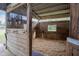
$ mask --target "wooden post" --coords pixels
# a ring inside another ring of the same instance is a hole
[[[71,3],[70,6],[70,15],[71,13],[70,17],[71,16],[70,29],[70,36],[74,38],[79,39],[79,3]]]
[[[67,56],[73,56],[76,55],[77,57],[78,53],[79,53],[79,51],[77,51],[78,47],[76,47],[76,44],[77,44],[77,46],[78,46],[78,44],[77,41],[79,41],[79,3],[72,3],[70,4],[70,17],[71,17],[71,20],[70,20],[69,36],[72,37],[70,40],[72,40],[69,42],[69,39],[67,40],[67,45],[66,46],[67,47],[66,51],[67,51]],[[72,38],[75,38],[75,39],[72,39]],[[73,42],[73,41],[75,41]],[[75,43],[76,43],[76,44]]]
[[[32,54],[32,13],[31,4],[27,3],[27,29],[29,42],[29,56],[33,55]]]

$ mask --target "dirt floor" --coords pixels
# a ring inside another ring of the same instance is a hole
[[[37,52],[44,54],[42,55],[53,56],[65,56],[66,54],[66,40],[53,40],[47,39],[43,39],[37,38],[39,39],[33,39],[32,50],[35,51],[39,51]]]

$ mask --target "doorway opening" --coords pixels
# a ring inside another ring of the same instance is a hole
[[[38,5],[42,7],[38,8],[37,7],[36,13],[38,13],[38,15],[42,18],[44,19],[40,19],[35,27],[34,26],[33,32],[32,47],[32,56],[65,56],[66,54],[66,40],[68,36],[69,38],[69,28],[70,24],[69,26],[70,21],[70,17],[69,13],[70,15],[69,9],[69,7],[70,9],[69,4],[64,5],[63,3],[63,6],[65,7],[55,6],[51,7],[51,6],[47,8],[43,9],[45,5],[44,4],[42,5]],[[48,5],[50,5],[49,3]],[[55,9],[56,7],[56,11]]]
[[[64,18],[58,18],[61,20],[55,19],[55,21],[42,21],[44,20],[40,21],[40,30],[38,25],[37,27],[36,30],[37,33],[35,34],[34,32],[32,42],[33,43],[32,46],[32,50],[36,52],[32,52],[37,54],[34,55],[41,55],[39,56],[43,55],[47,55],[51,56],[49,55],[54,56],[61,56],[66,55],[66,39],[69,35],[69,26],[70,18],[68,17]]]
[[[6,39],[5,35],[6,29],[6,25],[5,20],[6,22],[5,18],[6,20],[6,12],[2,10],[0,10],[0,55],[1,53],[4,49],[6,44]]]

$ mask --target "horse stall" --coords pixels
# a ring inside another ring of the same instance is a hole
[[[79,32],[78,19],[79,11],[78,13],[79,7],[78,9],[79,4],[76,4],[72,3],[74,4],[64,3],[10,3],[12,4],[7,3],[6,6],[5,10],[6,12],[6,18],[7,16],[6,21],[6,49],[12,53],[14,54],[12,55],[21,56],[66,56],[66,55],[70,56],[79,55],[79,39],[78,41],[79,37],[78,32]]]
[[[36,27],[38,28],[35,28],[36,32],[36,37],[32,39],[32,44],[33,42],[32,47],[32,48],[34,51],[38,51],[38,52],[44,55],[48,55],[51,56],[49,55],[54,56],[58,56],[56,55],[61,56],[66,55],[66,39],[69,35],[69,20],[67,21],[68,20],[64,21],[58,21],[44,22],[40,22],[39,27],[40,28]],[[53,29],[50,29],[51,26]]]
[[[65,56],[66,54],[66,40],[68,36],[69,38],[69,26],[70,22],[69,7],[70,9],[69,4],[63,4],[54,6],[53,3],[51,7],[51,4],[47,4],[50,5],[48,8],[44,8],[46,7],[46,4],[43,4],[39,5],[41,4],[38,5],[34,8],[38,11],[36,11],[40,17],[41,18],[38,23],[36,27],[34,27],[34,30],[32,42],[32,50],[41,54],[41,55],[54,56]],[[38,6],[40,6],[40,8],[35,8]],[[64,13],[62,13],[64,8],[64,11],[65,9]]]
[[[35,55],[40,56],[48,55],[51,56],[61,56],[66,55],[66,37],[70,36],[69,35],[69,24],[70,20],[69,15],[69,4],[57,3],[50,3],[52,4],[47,3],[43,4],[44,3],[39,3],[33,4],[35,3],[29,4],[21,4],[17,3],[19,4],[9,4],[7,7],[7,26],[6,31],[7,37],[6,44],[6,48],[15,55],[18,56],[23,56],[27,55],[28,57],[28,55],[37,56]],[[38,22],[33,21],[35,18],[37,21]],[[46,21],[44,22],[42,21],[44,20]],[[45,20],[50,20],[48,21]]]
[[[67,3],[0,3],[0,10],[4,10],[6,13],[6,35],[5,33],[6,38],[6,42],[4,46],[2,45],[0,45],[0,55],[5,56],[67,56],[65,55],[70,56],[79,56],[79,25],[78,27],[79,23],[79,4],[77,3],[69,3],[71,4]]]

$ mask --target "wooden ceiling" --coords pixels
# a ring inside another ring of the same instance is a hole
[[[65,3],[33,3],[31,4],[32,8],[32,12],[33,18],[42,19],[54,18],[58,18],[67,17],[70,15],[70,8],[69,4]],[[7,12],[14,12],[22,15],[26,15],[27,5],[28,4],[23,4],[20,3],[16,4],[12,4],[14,5],[10,4],[10,6],[7,6]],[[11,7],[11,5],[12,5],[12,6]]]

